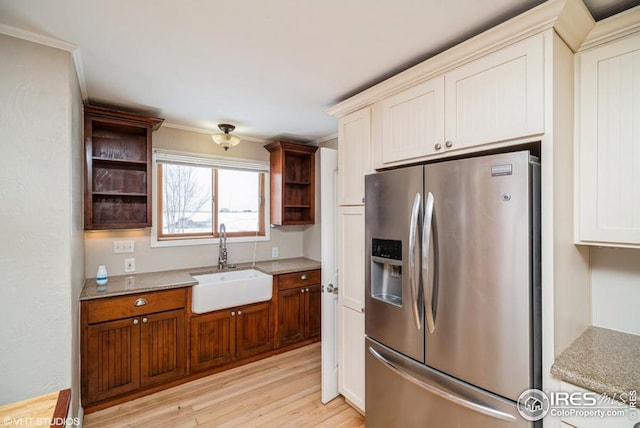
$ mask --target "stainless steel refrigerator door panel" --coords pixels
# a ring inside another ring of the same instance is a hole
[[[514,403],[470,385],[464,383],[405,357],[398,353],[367,338],[365,342],[367,381],[365,387],[365,399],[367,403],[366,424],[368,428],[396,426],[406,428],[418,427],[429,428],[471,427],[476,428],[532,428],[532,423],[525,420],[520,416]]]
[[[422,211],[423,167],[413,167],[365,176],[365,237],[366,241],[365,284],[365,330],[367,335],[419,361],[424,361],[423,297],[420,285],[420,241],[423,212]],[[394,266],[400,261],[390,260],[386,265],[380,262],[385,260],[372,256],[372,239],[401,241],[401,266]],[[399,287],[394,296],[385,296],[389,290],[396,290],[395,286],[389,286],[393,282]]]
[[[461,380],[515,401],[521,393],[532,386],[532,298],[531,202],[529,152],[520,152],[451,161],[425,166],[425,191],[433,194],[437,232],[439,239],[437,286],[433,293],[435,304],[435,329],[426,335],[426,364]]]

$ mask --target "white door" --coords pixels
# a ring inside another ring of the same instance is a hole
[[[337,336],[338,299],[337,250],[336,246],[337,228],[336,220],[337,216],[337,163],[338,157],[336,149],[320,148],[321,192],[321,249],[322,271],[322,333],[321,349],[322,355],[322,390],[321,399],[323,403],[327,403],[338,395],[338,355]]]

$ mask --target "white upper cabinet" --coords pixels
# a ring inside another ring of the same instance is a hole
[[[382,146],[382,163],[388,163],[420,157],[434,153],[444,148],[444,78],[440,76],[417,85],[387,98],[381,101],[382,119],[382,136],[384,144]]]
[[[374,167],[379,168],[427,159],[434,155],[495,143],[510,142],[514,140],[544,133],[544,34],[538,34],[508,46],[465,64],[450,71],[387,97],[376,103],[372,126],[374,130]]]
[[[544,133],[543,98],[544,86],[543,35],[539,34],[509,46],[448,72],[445,77],[446,135],[446,149],[453,150]]]
[[[640,32],[580,53],[577,58],[578,74],[578,100],[576,136],[576,242],[586,244],[631,247],[640,247]]]
[[[339,154],[338,158],[339,165],[338,169],[339,179],[339,205],[362,205],[364,201],[364,175],[369,173],[371,168],[371,109],[367,107],[342,117],[339,120]]]

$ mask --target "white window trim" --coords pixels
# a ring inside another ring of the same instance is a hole
[[[158,181],[157,166],[164,160],[168,162],[189,165],[205,165],[230,169],[269,173],[269,162],[249,159],[213,156],[204,154],[155,149],[153,153],[152,184],[152,198],[153,202],[152,213],[153,217],[150,240],[151,247],[171,247],[201,245],[219,244],[219,238],[210,237],[185,239],[181,238],[158,240],[157,228],[159,223],[158,202]],[[265,215],[265,236],[227,237],[227,243],[241,243],[261,241],[270,241],[270,179],[264,179]]]

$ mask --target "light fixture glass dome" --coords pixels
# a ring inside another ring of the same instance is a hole
[[[213,141],[217,144],[223,147],[226,152],[230,148],[239,144],[241,140],[240,138],[234,135],[228,134],[235,129],[235,125],[225,124],[219,124],[218,127],[224,133],[211,135]]]

